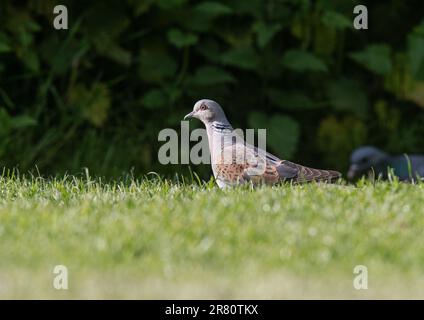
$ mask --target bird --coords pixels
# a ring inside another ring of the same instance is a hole
[[[324,170],[311,168],[282,159],[260,148],[254,146],[248,143],[238,135],[229,122],[222,108],[217,102],[207,99],[203,99],[196,102],[192,111],[184,117],[184,120],[195,118],[199,120],[205,125],[207,134],[213,174],[217,183],[220,188],[225,188],[245,184],[261,185],[259,184],[272,185],[284,182],[289,182],[297,184],[315,181],[318,182],[335,182],[341,177],[341,173],[331,170]]]
[[[424,176],[424,155],[409,155],[405,154],[401,155],[391,155],[373,146],[363,146],[358,148],[351,153],[349,170],[347,175],[348,179],[353,180],[373,171],[378,176],[379,176],[383,179],[388,179],[388,169],[391,168],[394,175],[398,177],[400,181],[413,181],[416,179],[422,179]]]

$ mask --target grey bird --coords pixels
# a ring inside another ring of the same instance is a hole
[[[350,165],[348,173],[348,178],[352,180],[360,177],[373,171],[377,177],[379,176],[384,179],[388,179],[388,169],[391,168],[393,173],[402,181],[410,181],[422,178],[424,177],[424,155],[391,155],[373,146],[364,146],[357,149],[351,154]]]
[[[245,142],[244,139],[235,139],[235,135],[239,137],[227,119],[223,110],[219,104],[212,100],[204,99],[195,103],[193,111],[185,116],[184,120],[192,118],[196,118],[203,122],[207,130],[209,148],[211,156],[211,163],[214,176],[219,187],[223,188],[247,183],[272,185],[283,182],[301,183],[314,181],[321,182],[334,182],[340,178],[341,174],[335,171],[315,169],[304,166],[285,160],[283,160],[265,151]]]

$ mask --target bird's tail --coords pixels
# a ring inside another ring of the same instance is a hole
[[[314,181],[319,182],[329,182],[331,183],[336,181],[341,178],[341,173],[332,170],[328,170],[316,169],[302,166],[298,177],[297,182],[310,182]]]
[[[336,171],[331,170],[327,170],[317,169],[306,167],[301,165],[295,164],[298,170],[298,174],[295,182],[301,183],[306,182],[310,182],[314,181],[319,182],[330,182],[330,183],[334,182],[338,180],[342,177],[341,173]]]

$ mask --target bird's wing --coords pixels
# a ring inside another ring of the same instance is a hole
[[[338,172],[330,170],[326,170],[316,169],[300,165],[286,160],[282,160],[270,153],[266,152],[267,167],[267,171],[270,172],[275,170],[278,173],[279,181],[292,181],[298,183],[314,181],[328,181],[330,182],[341,178],[341,174]],[[253,146],[256,153],[262,151]]]
[[[228,184],[234,184],[247,182],[271,184],[286,181],[292,181],[298,183],[313,181],[332,181],[341,177],[340,173],[334,171],[313,169],[284,160],[282,160],[271,154],[243,144],[234,144],[223,148],[221,153],[214,159],[213,164],[216,178]]]
[[[292,180],[297,183],[300,183],[314,181],[324,181],[331,182],[341,178],[341,174],[337,171],[329,170],[316,169],[300,165],[286,160],[282,160],[278,167],[283,167],[285,172],[286,168],[290,168],[296,170],[297,174]]]
[[[243,183],[250,181],[254,183],[264,182],[271,184],[277,182],[279,178],[278,173],[275,169],[267,160],[266,154],[257,152],[241,143],[235,144],[223,147],[220,153],[215,156],[212,160],[212,164],[217,179],[231,185]]]

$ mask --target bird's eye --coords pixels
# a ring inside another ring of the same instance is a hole
[[[205,110],[209,108],[207,106],[203,104],[202,106],[201,104],[200,110],[204,111]]]

